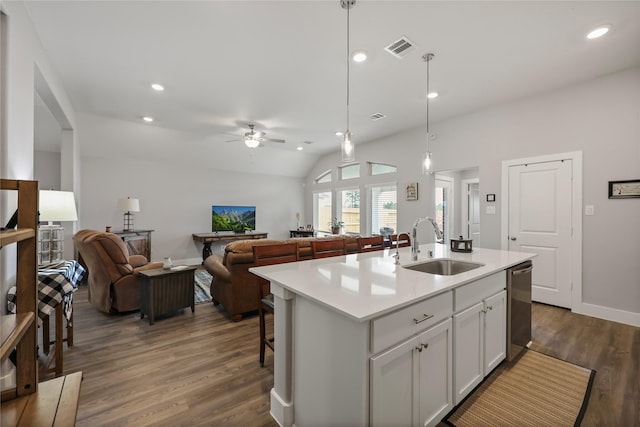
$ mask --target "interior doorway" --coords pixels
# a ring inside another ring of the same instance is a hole
[[[477,247],[481,247],[480,238],[480,206],[479,183],[479,178],[463,179],[461,182],[461,228],[463,237],[467,239],[471,239]]]
[[[443,243],[447,243],[452,238],[456,239],[460,236],[467,238],[471,232],[474,246],[479,247],[480,232],[479,167],[472,167],[462,169],[442,171],[436,171],[434,179],[435,208],[434,219],[445,235]]]
[[[435,222],[443,233],[444,239],[443,237],[444,242],[448,242],[451,237],[452,230],[451,225],[452,224],[455,210],[453,180],[449,177],[441,175],[436,175],[435,182]]]

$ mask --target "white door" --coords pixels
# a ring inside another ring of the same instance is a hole
[[[555,161],[509,166],[508,199],[508,228],[509,250],[535,253],[539,255],[534,259],[532,300],[562,307],[571,308],[571,279],[572,187],[572,160]]]
[[[479,183],[468,184],[467,197],[468,202],[467,211],[467,238],[474,240],[474,245],[478,247],[480,246],[480,210],[479,187]]]
[[[441,419],[453,408],[452,395],[452,366],[449,362],[452,358],[452,319],[447,320],[435,326],[421,334],[418,339],[419,376],[420,380],[419,393],[419,422],[416,424],[423,427],[439,425]]]
[[[484,376],[486,376],[506,358],[506,291],[502,291],[497,294],[485,300],[484,332],[485,336],[484,349]]]
[[[418,339],[414,337],[385,352],[370,359],[371,377],[371,410],[371,425],[380,427],[392,425],[405,426],[414,425],[418,415],[418,407],[416,403],[416,397],[418,393],[419,382],[417,373],[418,369],[418,360],[417,355]]]
[[[435,222],[443,232],[445,244],[451,239],[452,225],[452,220],[454,217],[454,209],[453,180],[449,177],[441,175],[437,175],[435,181],[435,206],[436,210],[435,215]]]
[[[484,376],[484,319],[483,315],[484,303],[481,301],[453,316],[454,340],[454,404],[456,405],[462,401],[482,380]]]

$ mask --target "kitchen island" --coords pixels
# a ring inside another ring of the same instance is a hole
[[[505,357],[505,301],[506,269],[534,257],[534,254],[477,248],[471,253],[454,253],[442,244],[421,245],[418,261],[411,261],[411,248],[399,248],[400,265],[395,263],[395,249],[253,268],[252,272],[271,281],[271,290],[275,298],[275,328],[274,387],[271,392],[271,414],[279,424],[284,426],[359,425],[434,425],[479,381],[467,366],[476,349],[478,353],[471,366],[480,368],[483,377]],[[429,252],[435,259],[446,258],[483,264],[478,268],[451,276],[434,275],[404,268],[431,260]],[[468,309],[479,306],[479,322],[468,323]],[[464,342],[454,342],[454,335],[465,338]],[[478,324],[479,330],[467,327]]]

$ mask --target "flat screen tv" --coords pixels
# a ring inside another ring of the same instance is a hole
[[[212,208],[212,232],[229,231],[236,232],[255,231],[256,206],[220,206],[214,205]]]

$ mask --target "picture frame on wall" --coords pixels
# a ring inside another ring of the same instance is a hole
[[[409,201],[414,201],[418,200],[418,182],[412,182],[407,184],[405,189],[406,195],[406,200]]]
[[[640,198],[640,178],[635,180],[609,181],[608,186],[608,199],[633,198]]]

